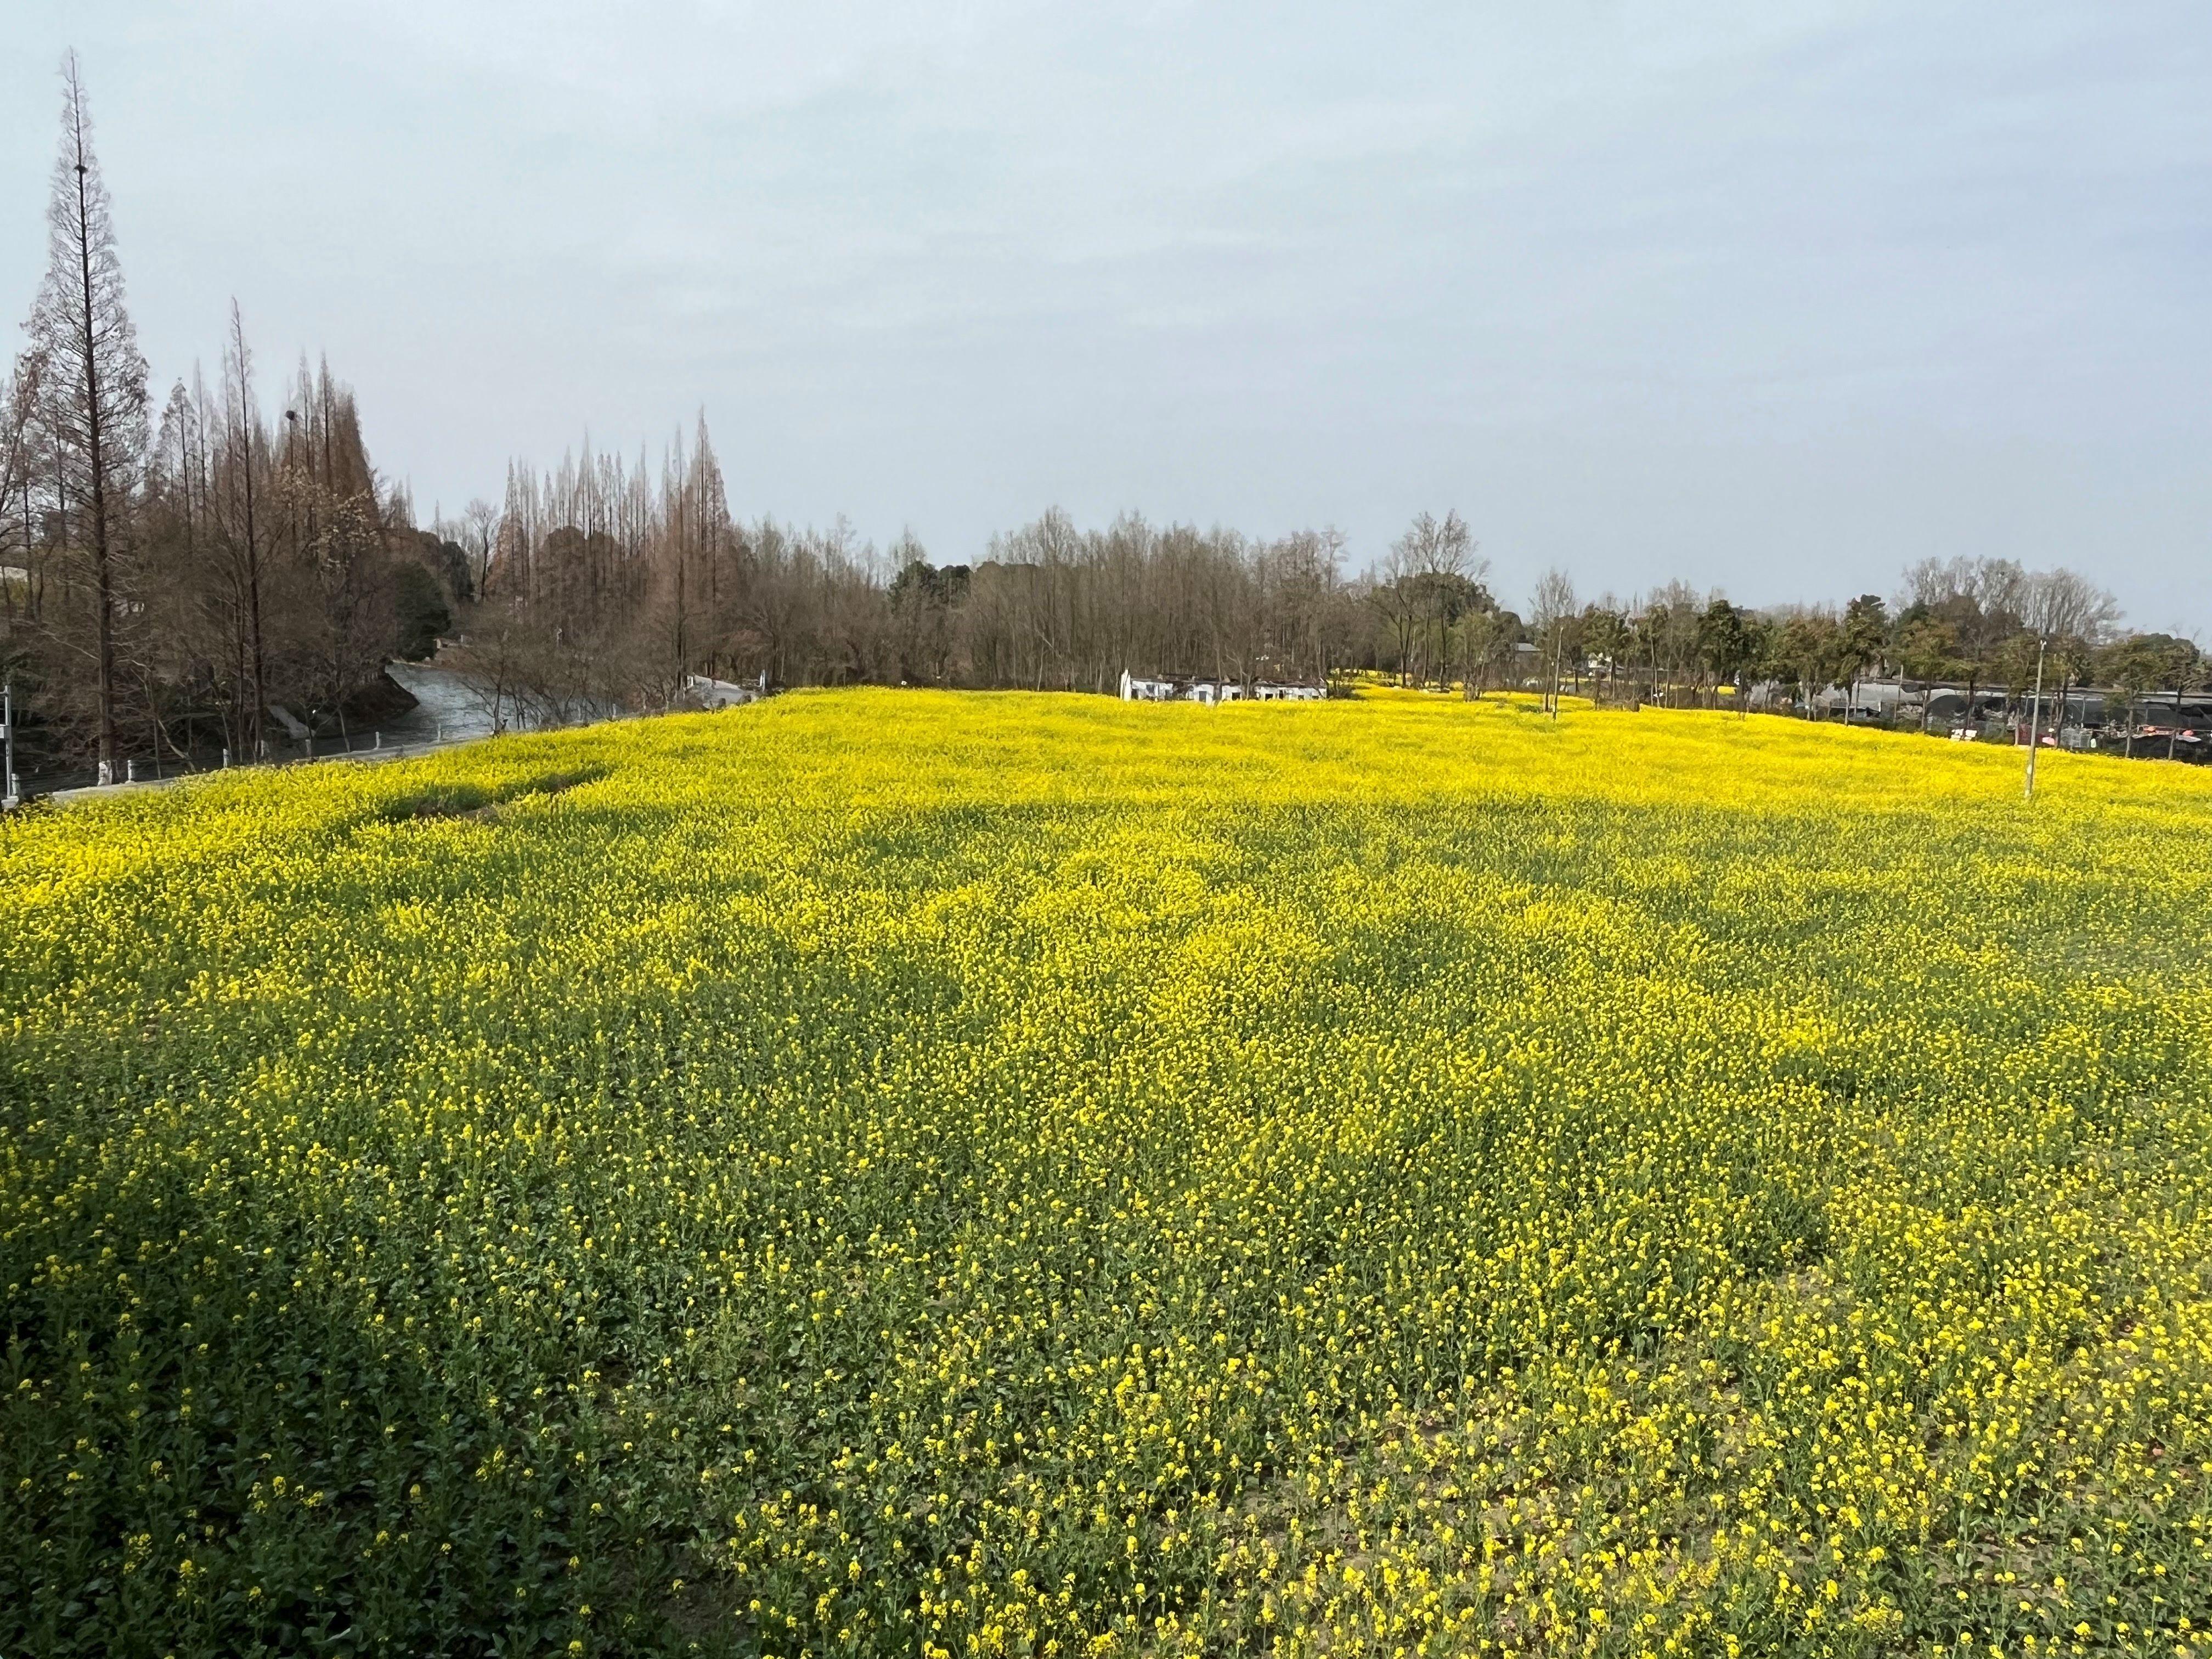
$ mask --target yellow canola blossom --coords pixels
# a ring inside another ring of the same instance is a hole
[[[798,693],[744,711],[503,739],[412,763],[222,777],[0,826],[0,1653],[20,1653],[1444,1654],[2184,1654],[2212,1651],[2212,778],[2185,768],[2051,755],[2026,805],[2015,753],[1720,714],[1534,710],[1412,696],[1206,709],[1057,696]]]

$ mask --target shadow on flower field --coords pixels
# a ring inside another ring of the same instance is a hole
[[[1571,708],[1556,723],[1493,704],[1407,698],[1208,709],[1054,696],[797,693],[740,711],[500,739],[416,762],[212,779],[0,827],[0,1281],[8,1290],[0,1453],[0,1653],[2191,1653],[2212,1645],[2212,1320],[2209,779],[2188,769],[2055,754],[2025,804],[2014,754],[1756,717]]]

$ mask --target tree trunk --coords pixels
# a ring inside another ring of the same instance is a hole
[[[104,785],[115,781],[118,738],[114,685],[115,664],[113,571],[103,444],[104,412],[95,335],[87,174],[80,139],[76,165],[78,213],[76,223],[82,301],[81,317],[84,358],[87,431],[91,487],[97,635],[98,781]]]
[[[250,409],[244,412],[244,520],[247,586],[247,623],[251,647],[252,671],[248,752],[265,759],[266,671],[257,538],[254,514],[253,478],[251,445],[253,421]]]

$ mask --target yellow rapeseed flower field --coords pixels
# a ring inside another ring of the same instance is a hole
[[[1723,714],[1530,710],[1410,697],[1215,709],[1068,698],[863,690],[791,695],[750,710],[500,740],[417,762],[241,776],[25,817],[0,830],[1,1654],[2179,1654],[2212,1652],[2212,778],[2184,768],[2052,755],[2024,805],[2016,753]]]

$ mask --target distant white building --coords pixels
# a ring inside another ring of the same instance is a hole
[[[1124,669],[1120,680],[1120,700],[1154,702],[1190,701],[1211,706],[1240,701],[1322,701],[1327,696],[1325,685],[1258,682],[1248,685],[1240,682],[1186,677],[1139,677]]]
[[[1840,714],[1849,719],[1895,719],[1905,699],[1904,688],[1897,682],[1867,679],[1844,685],[1832,685],[1814,695],[1812,701],[1815,708],[1830,714]]]
[[[1134,677],[1125,668],[1120,678],[1120,698],[1123,701],[1161,702],[1176,700],[1181,693],[1176,682],[1168,679]]]
[[[684,695],[704,709],[714,710],[744,705],[766,695],[767,674],[763,669],[757,684],[732,683],[698,675],[686,675],[684,681]]]

